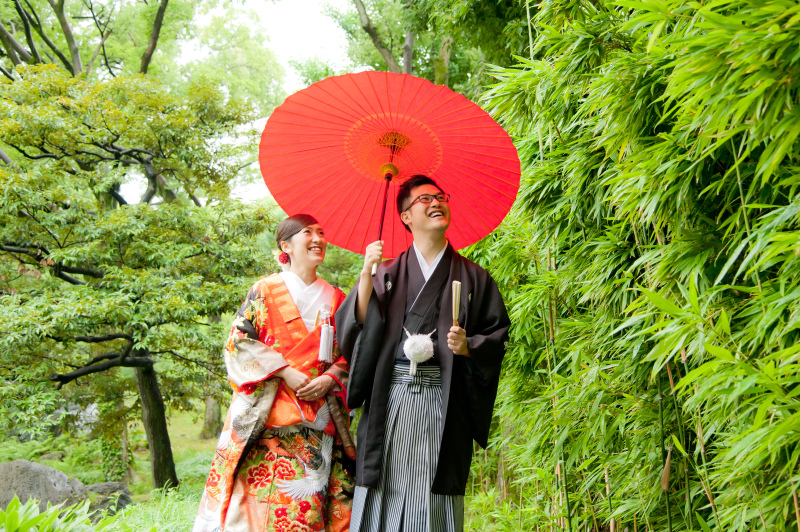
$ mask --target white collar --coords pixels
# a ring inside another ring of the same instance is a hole
[[[315,328],[316,320],[316,312],[319,310],[325,310],[330,311],[334,294],[334,290],[332,286],[323,279],[318,277],[315,282],[310,285],[306,285],[304,281],[298,276],[292,272],[288,271],[284,271],[279,273],[287,288],[309,332]]]
[[[446,241],[445,245],[429,266],[424,257],[414,242],[412,245],[425,280],[427,282],[441,260],[448,246],[448,242]]]

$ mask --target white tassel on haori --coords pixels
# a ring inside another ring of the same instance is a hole
[[[324,305],[322,310],[318,311],[317,316],[317,324],[321,323],[320,328],[320,347],[318,360],[329,364],[333,362],[332,358],[334,338],[334,329],[330,322],[330,308],[328,305]]]
[[[408,336],[403,345],[403,350],[405,355],[410,361],[410,366],[409,375],[416,375],[417,368],[417,364],[424,362],[433,357],[434,353],[434,347],[431,337],[436,331],[436,329],[428,334],[411,334],[404,327],[404,330]]]

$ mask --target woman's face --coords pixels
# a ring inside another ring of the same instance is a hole
[[[315,267],[322,263],[324,259],[327,245],[327,242],[322,229],[317,223],[304,228],[298,233],[292,236],[289,241],[283,241],[281,244],[282,249],[290,256],[292,267]]]

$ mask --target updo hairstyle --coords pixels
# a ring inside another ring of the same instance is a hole
[[[318,222],[313,216],[306,214],[295,214],[297,215],[290,216],[281,221],[278,226],[275,233],[277,247],[280,252],[283,252],[280,244],[284,241],[288,242],[293,236],[301,231],[306,227],[311,225],[318,224]]]

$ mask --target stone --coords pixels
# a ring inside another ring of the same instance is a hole
[[[47,453],[41,456],[40,456],[39,460],[54,460],[58,461],[62,460],[65,456],[65,453],[58,451],[53,452]]]
[[[124,483],[120,482],[104,482],[86,486],[86,490],[92,492],[96,493],[102,496],[108,496],[119,493],[120,494],[124,494],[128,496],[132,496],[132,493]]]
[[[90,511],[94,512],[115,514],[133,503],[133,501],[130,495],[123,493],[119,493],[111,496],[104,497],[98,500],[90,506]]]
[[[69,505],[77,503],[86,498],[86,488],[79,480],[69,477],[62,472],[42,464],[35,463],[21,459],[0,464],[0,486],[4,486],[0,493],[0,508],[5,509],[13,498],[17,496],[23,504],[32,498],[39,502],[40,511],[46,511],[48,502],[54,505],[62,503]]]

